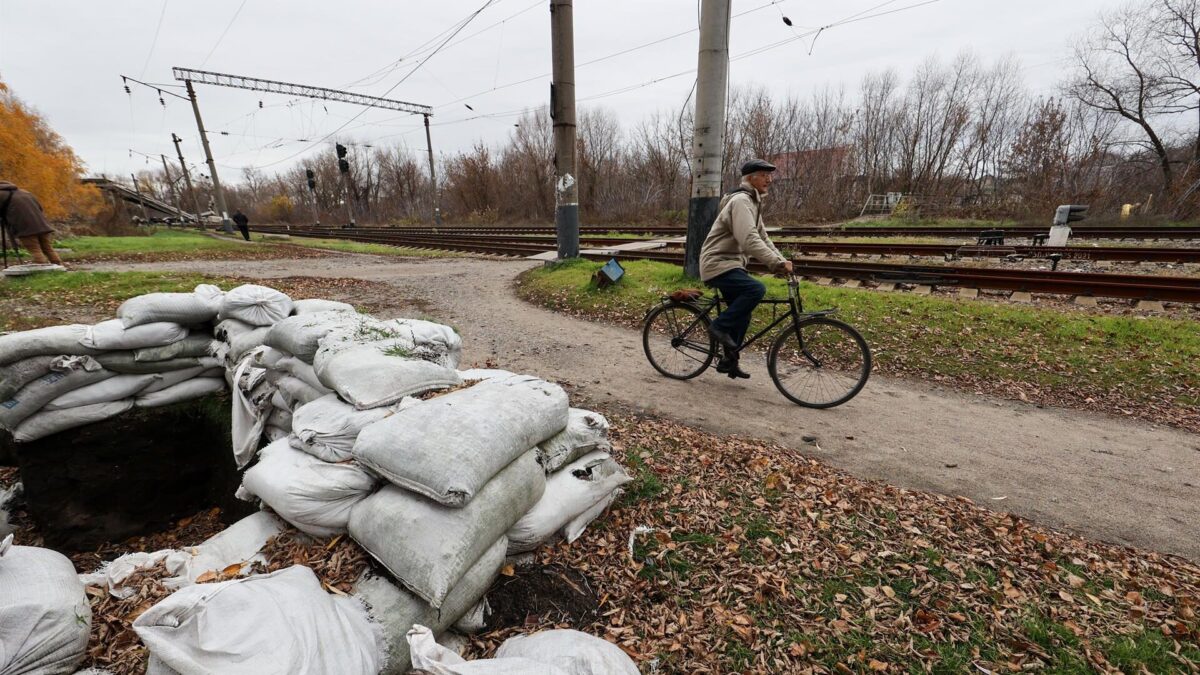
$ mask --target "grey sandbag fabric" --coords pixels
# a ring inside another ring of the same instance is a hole
[[[155,392],[140,395],[135,398],[135,406],[145,408],[159,407],[201,398],[224,391],[226,387],[225,380],[219,376],[209,378],[195,378]]]
[[[264,343],[273,348],[292,355],[306,363],[311,364],[320,345],[320,340],[335,330],[353,329],[373,318],[351,312],[333,310],[312,313],[300,314],[283,319],[272,327]]]
[[[186,325],[190,325],[210,322],[216,317],[220,308],[223,292],[215,286],[201,283],[192,293],[151,293],[128,299],[118,308],[117,314],[125,326],[129,327],[156,322],[171,322]]]
[[[254,326],[271,326],[290,315],[293,308],[293,302],[289,296],[273,288],[254,284],[245,284],[226,292],[221,304],[219,316],[223,319],[233,318]]]
[[[437,608],[442,607],[448,595],[480,557],[525,513],[541,498],[545,485],[545,477],[533,451],[529,451],[499,473],[463,508],[449,508],[393,485],[388,485],[355,505],[350,514],[349,529],[351,536],[408,588]]]
[[[331,311],[354,312],[356,311],[353,305],[343,302],[324,299],[302,299],[293,301],[293,315],[299,315],[312,314],[320,312]]]
[[[61,410],[93,404],[115,402],[135,396],[151,385],[161,381],[162,376],[157,374],[138,375],[126,374],[115,376],[99,382],[76,389],[54,399],[43,407],[43,411]]]
[[[141,393],[147,394],[162,390],[188,380],[199,377],[223,377],[225,370],[220,367],[210,368],[206,366],[197,366],[192,368],[166,372],[159,375],[159,379],[144,389]]]
[[[394,414],[394,409],[387,407],[361,411],[341,401],[336,394],[329,394],[298,407],[292,415],[289,426],[296,437],[294,445],[305,452],[328,462],[338,462],[351,459],[355,441],[363,429]]]
[[[67,430],[102,421],[123,414],[134,407],[132,399],[108,403],[104,403],[82,406],[62,410],[38,412],[25,420],[13,431],[14,440],[18,442],[28,442]]]
[[[70,560],[50,549],[12,545],[11,535],[0,541],[0,673],[19,675],[73,673],[84,658],[92,619],[92,612],[83,587]]]
[[[325,395],[334,393],[333,391],[322,384],[316,374],[314,367],[294,356],[288,356],[277,361],[273,367],[273,369],[282,371],[287,374],[299,379]]]
[[[116,376],[114,372],[103,369],[90,357],[66,357],[56,361],[51,367],[51,371],[26,385],[11,398],[0,403],[0,426],[11,431],[27,418],[39,412],[49,402],[71,391]]]
[[[270,327],[259,327],[254,329],[231,336],[229,340],[229,346],[228,359],[230,363],[238,362],[245,355],[251,351],[263,345],[266,338],[270,331]]]
[[[423,360],[411,359],[384,353],[374,344],[360,345],[333,352],[325,352],[324,344],[313,362],[320,382],[360,409],[366,409],[391,405],[406,397],[433,390],[456,386],[462,382],[453,369]]]
[[[205,333],[194,333],[179,341],[164,346],[139,349],[134,350],[134,360],[140,362],[155,362],[178,358],[207,356],[211,354],[214,340],[212,335]]]
[[[364,428],[354,446],[353,455],[361,463],[396,485],[419,493],[448,506],[464,506],[498,472],[539,443],[553,436],[568,425],[568,397],[561,387],[533,377],[515,378],[492,380],[432,399]]]
[[[548,474],[553,472],[594,450],[611,451],[611,446],[607,439],[609,424],[606,418],[598,413],[571,407],[569,420],[566,429],[538,444],[539,459]]]
[[[229,342],[235,337],[253,331],[256,327],[236,319],[225,319],[216,324],[213,330],[214,338],[221,341]]]
[[[159,347],[179,341],[187,337],[189,333],[188,329],[180,324],[169,322],[158,322],[143,324],[127,328],[120,319],[113,319],[92,325],[80,343],[89,348],[109,351],[142,349],[152,347]]]
[[[402,675],[412,669],[406,633],[416,624],[427,626],[437,634],[448,629],[475,606],[488,590],[504,563],[507,542],[503,538],[492,545],[468,571],[448,595],[440,609],[434,609],[427,603],[409,593],[386,577],[366,574],[357,581],[352,594],[365,603],[372,619],[382,630],[387,649],[387,661],[380,675]]]
[[[74,324],[49,327],[14,333],[0,336],[0,365],[5,365],[35,356],[84,355],[96,355],[100,351],[83,346],[80,342],[86,335],[90,325]]]
[[[316,400],[328,394],[328,389],[316,389],[301,379],[286,375],[271,378],[274,385],[286,400],[290,401],[293,409]]]
[[[211,357],[189,357],[170,359],[162,361],[137,361],[134,352],[128,351],[100,354],[94,358],[107,369],[118,373],[135,374],[160,373],[199,367],[209,368],[220,367],[223,363],[218,359]]]
[[[322,359],[322,354],[328,357],[335,353],[362,345],[372,345],[384,353],[429,361],[450,368],[456,368],[461,354],[461,338],[450,326],[414,319],[397,319],[385,321],[366,315],[357,315],[358,323],[350,327],[339,327],[330,331],[320,339],[320,348],[313,361],[316,366]]]
[[[33,357],[16,362],[8,366],[0,367],[0,401],[8,400],[23,387],[34,380],[50,372],[50,366],[57,356],[45,355]]]

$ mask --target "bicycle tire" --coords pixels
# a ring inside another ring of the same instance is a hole
[[[870,376],[872,361],[870,350],[865,340],[858,331],[844,322],[824,317],[803,320],[789,327],[777,336],[768,354],[768,371],[777,388],[788,399],[800,406],[818,409],[832,408],[845,403],[853,398],[862,390]],[[801,392],[800,384],[792,376],[798,373],[805,382],[814,374],[822,376],[820,389],[832,393],[829,397],[818,399]],[[825,363],[838,360],[842,364],[837,371],[830,369]],[[786,361],[784,368],[780,366],[781,353],[785,350],[790,350],[782,356]],[[804,336],[803,345],[800,336]]]
[[[709,320],[706,314],[693,305],[673,302],[658,306],[648,314],[644,324],[642,338],[644,352],[651,365],[661,374],[671,379],[686,380],[699,376],[710,366],[717,352],[717,343],[708,330]],[[688,340],[692,333],[696,335],[696,340]],[[676,318],[678,314],[686,315],[686,319]],[[680,359],[676,362],[670,361],[672,357]],[[688,335],[680,334],[689,328]],[[684,364],[673,368],[673,363]]]

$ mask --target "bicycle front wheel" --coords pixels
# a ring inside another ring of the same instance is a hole
[[[716,343],[708,331],[709,320],[705,314],[692,305],[669,303],[654,309],[646,319],[643,331],[643,345],[646,356],[653,367],[664,376],[674,379],[685,380],[696,377],[709,367],[716,353]]]
[[[777,337],[768,355],[768,368],[770,376],[783,395],[798,405],[813,408],[830,408],[847,402],[860,392],[869,378],[872,363],[870,351],[863,337],[854,329],[841,321],[820,317],[802,321],[798,324],[788,328]]]

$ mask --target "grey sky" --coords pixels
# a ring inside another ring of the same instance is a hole
[[[95,173],[126,175],[132,170],[160,167],[159,152],[173,158],[171,131],[185,138],[184,153],[192,164],[203,160],[189,105],[169,96],[164,110],[155,91],[134,85],[132,97],[123,92],[119,75],[170,84],[173,65],[337,88],[361,81],[353,91],[381,96],[409,70],[408,65],[389,72],[385,67],[474,12],[485,0],[410,1],[216,0],[200,2],[149,0],[72,1],[0,0],[0,76],[20,98],[41,111]],[[761,85],[778,94],[803,94],[825,84],[844,85],[852,93],[865,73],[893,67],[905,78],[930,54],[948,60],[967,48],[989,63],[1010,53],[1020,60],[1030,90],[1050,94],[1063,74],[1073,38],[1112,2],[1092,0],[944,0],[835,28],[822,32],[811,54],[809,37],[731,63],[731,83]],[[444,49],[387,96],[435,106],[433,137],[436,153],[453,152],[480,141],[494,146],[510,133],[517,111],[547,102],[550,56],[548,0],[496,0]],[[579,64],[688,30],[684,35],[577,69],[579,107],[602,106],[614,112],[626,130],[655,110],[679,110],[694,80],[691,73],[595,99],[590,98],[696,68],[696,0],[579,0],[575,3],[576,59]],[[198,94],[218,165],[228,180],[237,181],[240,166],[260,166],[271,172],[301,161],[318,148],[288,160],[362,110],[355,106],[200,85]],[[861,13],[865,16],[918,4],[921,0],[775,0],[734,0],[730,52],[734,57]],[[420,117],[370,109],[338,135],[362,143],[401,143],[423,150]],[[129,149],[154,155],[153,163],[134,153]],[[533,77],[530,83],[489,90]],[[781,13],[792,18],[792,29],[781,22]]]

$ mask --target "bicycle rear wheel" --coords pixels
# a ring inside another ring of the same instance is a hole
[[[709,367],[717,351],[715,339],[708,332],[709,320],[705,314],[690,304],[668,303],[654,309],[647,317],[643,330],[643,347],[650,364],[659,372],[669,378],[684,380],[696,377]]]
[[[870,351],[863,337],[854,329],[841,321],[820,317],[802,321],[796,326],[789,327],[777,337],[768,355],[768,370],[773,381],[784,396],[798,405],[813,408],[830,408],[847,402],[860,392],[869,378],[872,363]]]

